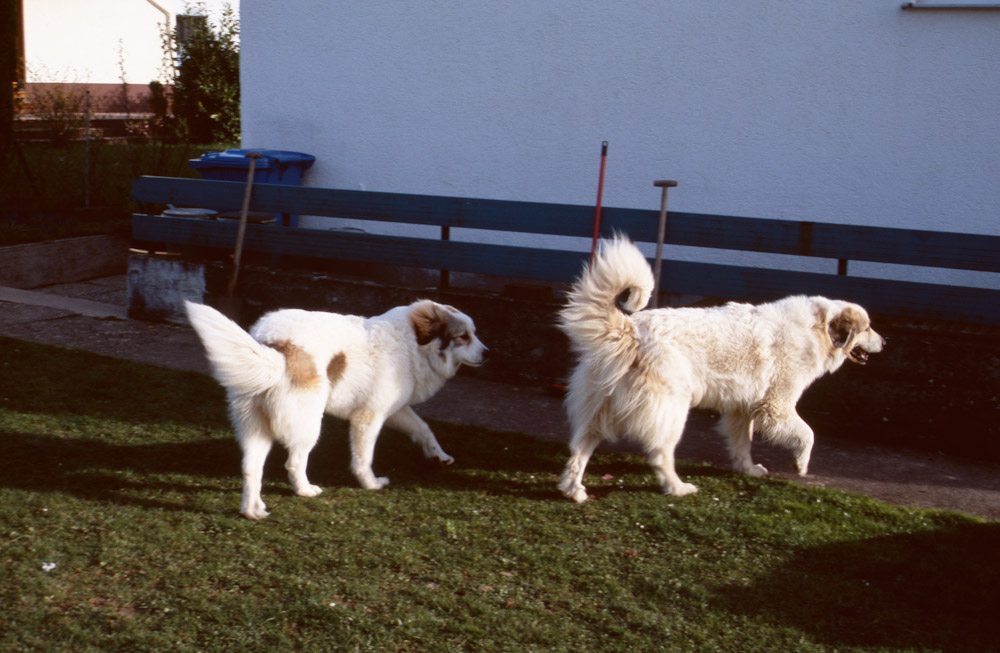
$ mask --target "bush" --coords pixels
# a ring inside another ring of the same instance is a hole
[[[171,72],[173,93],[173,111],[183,135],[188,142],[238,141],[240,133],[239,32],[239,20],[231,6],[226,4],[218,25],[207,21],[191,24],[192,28],[182,36],[180,29],[176,30],[172,44],[174,59],[178,64]]]
[[[153,117],[128,121],[125,142],[107,140],[92,127],[90,144],[78,142],[85,128],[85,89],[76,84],[40,84],[30,99],[33,121],[46,126],[47,142],[24,142],[0,151],[0,246],[33,241],[129,229],[129,215],[137,208],[130,199],[131,182],[140,175],[195,176],[187,161],[208,151],[237,146],[240,138],[239,19],[228,4],[216,26],[206,19],[187,23],[183,40],[179,29],[164,45],[175,64],[161,80],[150,83],[148,103]],[[122,106],[127,113],[131,110],[123,74]]]
[[[142,175],[193,177],[198,175],[187,161],[212,150],[222,150],[233,147],[234,143],[201,144],[137,143],[98,141],[91,144],[88,167],[85,143],[72,143],[57,148],[47,143],[29,143],[21,145],[19,153],[0,158],[0,246],[101,233],[127,233],[130,226],[130,214],[139,208],[130,198],[132,181]],[[89,208],[85,203],[89,183]]]
[[[85,86],[77,83],[52,83],[54,84],[36,85],[28,94],[28,102],[31,108],[32,118],[45,125],[49,143],[58,146],[65,146],[84,134],[86,123],[86,110],[87,100]]]

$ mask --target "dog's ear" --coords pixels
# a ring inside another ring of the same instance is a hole
[[[855,336],[866,328],[866,321],[864,317],[858,310],[851,306],[848,306],[831,317],[827,325],[827,330],[830,338],[836,348],[842,349],[852,342]]]
[[[425,345],[440,337],[443,343],[447,338],[450,315],[441,305],[429,300],[425,300],[414,305],[411,310],[409,318],[414,330],[418,345]]]

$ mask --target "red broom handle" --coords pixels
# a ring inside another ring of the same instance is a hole
[[[594,260],[600,229],[602,199],[608,142],[603,140],[602,144],[600,170],[596,204],[593,234],[592,247],[590,258],[590,264],[592,265]]]

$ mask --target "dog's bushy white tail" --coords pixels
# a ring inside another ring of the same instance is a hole
[[[218,311],[208,306],[187,301],[185,303],[189,320],[204,345],[215,379],[224,386],[248,394],[258,394],[275,386],[285,377],[285,357],[276,350],[258,343],[241,327]]]
[[[634,360],[637,344],[630,314],[644,308],[648,302],[654,287],[653,274],[643,254],[633,243],[620,235],[602,242],[592,265],[585,269],[570,291],[567,304],[559,313],[559,326],[568,336],[572,349],[593,366],[599,368],[593,378],[598,378],[610,388],[626,373]]]

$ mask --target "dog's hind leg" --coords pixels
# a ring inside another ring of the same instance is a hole
[[[265,518],[269,514],[263,501],[261,495],[262,480],[264,464],[273,442],[271,438],[259,432],[245,432],[241,434],[240,442],[243,453],[242,467],[243,477],[243,487],[240,513],[247,518],[256,520]]]
[[[426,458],[434,458],[446,465],[450,465],[454,462],[454,458],[443,451],[429,426],[413,411],[411,407],[407,406],[388,418],[385,423],[390,427],[404,432],[416,443],[420,445]]]
[[[390,480],[386,477],[375,477],[372,467],[375,446],[379,433],[384,422],[384,418],[375,415],[371,410],[361,409],[350,415],[351,469],[363,489],[377,490],[387,486]]]
[[[269,415],[265,406],[254,398],[231,398],[230,415],[243,456],[242,462],[243,485],[240,514],[250,519],[261,519],[269,516],[261,496],[261,492],[264,464],[274,441]]]
[[[751,449],[754,427],[753,417],[740,413],[724,413],[716,427],[719,432],[727,438],[733,469],[738,472],[754,476],[765,476],[769,471],[762,465],[754,463],[751,456]]]
[[[590,458],[597,447],[604,438],[601,434],[592,429],[591,425],[576,428],[570,444],[571,455],[563,472],[559,487],[563,495],[579,503],[583,503],[589,498],[582,481],[585,470]]]
[[[322,493],[322,488],[309,482],[307,475],[308,458],[319,437],[319,424],[314,432],[308,434],[304,433],[297,435],[297,439],[288,444],[288,457],[285,465],[290,483],[294,491],[298,496],[307,497],[315,497]]]
[[[649,461],[665,494],[681,497],[698,491],[698,487],[690,483],[683,482],[676,472],[674,455],[676,443],[672,446],[666,445],[647,456]]]
[[[285,466],[290,484],[297,495],[304,497],[315,497],[322,493],[322,488],[309,482],[307,474],[308,459],[320,436],[325,396],[318,393],[303,393],[298,396],[290,395],[287,399],[288,414],[273,417],[272,423],[278,441],[284,444],[288,451],[288,456]]]
[[[315,497],[322,493],[322,488],[309,482],[306,472],[309,455],[315,443],[315,439],[309,443],[296,443],[288,448],[288,457],[286,464],[289,480],[294,492],[299,496],[306,497]]]
[[[655,473],[664,493],[680,497],[697,492],[698,488],[694,485],[682,481],[676,471],[675,464],[675,450],[682,436],[687,414],[687,407],[679,404],[674,406],[664,400],[661,415],[654,428],[658,436],[647,445],[648,459]]]

